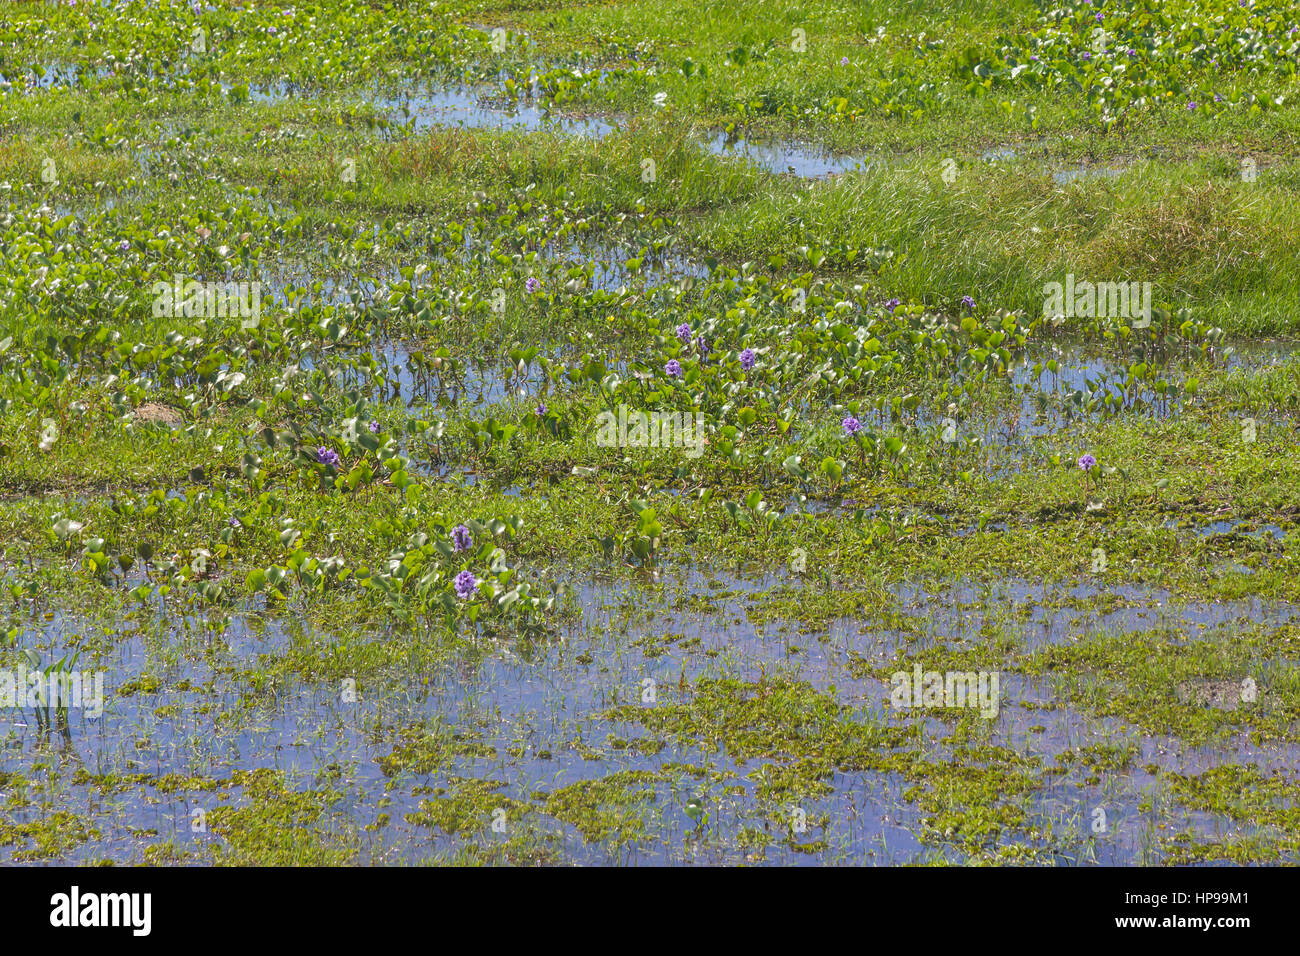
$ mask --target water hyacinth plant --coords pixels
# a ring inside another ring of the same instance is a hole
[[[473,596],[478,589],[478,581],[474,574],[467,570],[457,573],[454,585],[457,596],[463,600],[467,600]]]
[[[472,546],[472,536],[467,526],[463,525],[457,525],[452,531],[452,538],[453,546],[455,551],[468,551]]]

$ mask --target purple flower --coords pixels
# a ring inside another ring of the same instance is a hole
[[[1078,463],[1079,467],[1086,472],[1089,471],[1096,466],[1096,458],[1090,454],[1086,454],[1079,458]]]
[[[1083,51],[1081,55],[1082,59],[1087,60],[1091,58],[1091,53],[1087,51]]]
[[[841,58],[840,65],[843,66],[847,66],[849,63],[849,59],[846,55]]]
[[[842,419],[842,426],[846,433],[853,435],[857,434],[861,429],[861,423],[854,417],[850,416]]]
[[[1190,111],[1194,110],[1198,107],[1195,101],[1190,101],[1187,105],[1187,109]]]
[[[1216,93],[1214,97],[1216,103],[1224,101],[1221,95]]]
[[[326,447],[322,446],[317,450],[317,459],[318,463],[337,467],[340,463],[340,457],[336,452]]]
[[[540,402],[537,406],[535,411],[538,416],[541,417],[546,415],[548,411],[548,407],[544,402]]]
[[[457,552],[469,550],[472,546],[472,537],[467,526],[461,524],[454,528],[451,535],[453,543],[454,549]]]
[[[682,369],[678,361],[674,359],[668,361],[665,366],[665,373],[671,377],[682,377]]]
[[[755,353],[752,349],[746,348],[740,354],[740,363],[743,370],[747,372],[753,368],[756,362],[756,357]]]
[[[535,277],[529,277],[525,282],[526,291],[530,294],[535,294],[541,287],[541,281]]]
[[[476,591],[478,587],[478,581],[471,571],[466,570],[459,573],[454,580],[454,586],[457,596],[463,600],[470,598]]]
[[[373,434],[377,434],[380,430],[380,424],[376,421],[372,420],[368,426],[369,431]]]
[[[885,303],[885,309],[891,313],[901,304],[899,298],[892,298]]]
[[[242,524],[237,517],[231,516],[229,519],[228,523],[231,528],[241,528]]]
[[[268,33],[272,34],[276,34],[278,32],[276,26],[269,26],[268,29]]]
[[[1103,22],[1103,14],[1099,11],[1095,16],[1095,21],[1099,23]]]
[[[124,252],[129,250],[130,244],[128,240],[124,239],[119,242],[118,246],[119,250]]]
[[[1028,58],[1034,62],[1038,62],[1040,58],[1036,55],[1032,55]]]
[[[696,346],[702,355],[707,355],[708,351],[707,345],[703,336],[701,335],[696,338]]]
[[[688,343],[691,338],[691,330],[689,324],[683,323],[676,328],[675,333],[677,338],[684,343]]]
[[[961,304],[969,309],[974,309],[976,304],[976,303],[972,296],[968,295],[964,295],[961,300]]]
[[[1138,52],[1134,49],[1130,48],[1127,52],[1128,52],[1128,55],[1132,56],[1136,56]]]

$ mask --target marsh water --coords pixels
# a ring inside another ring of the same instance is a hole
[[[889,663],[900,654],[977,643],[993,631],[1027,648],[1066,644],[1097,633],[1135,636],[1153,629],[1202,634],[1256,622],[1293,620],[1296,608],[1257,601],[1179,602],[1157,588],[1112,588],[1115,608],[1088,608],[1099,589],[1084,585],[1055,590],[1024,581],[958,586],[940,594],[909,584],[885,589],[868,609],[811,625],[754,613],[770,598],[792,599],[817,586],[786,570],[757,573],[687,565],[664,569],[657,580],[621,583],[576,579],[562,583],[574,612],[556,640],[541,645],[493,641],[409,673],[395,670],[385,687],[360,686],[352,703],[338,683],[297,678],[260,688],[256,676],[267,658],[366,638],[294,626],[291,615],[267,619],[255,611],[204,620],[156,603],[107,628],[61,615],[25,628],[23,644],[51,655],[73,638],[110,643],[106,715],[95,721],[73,710],[67,735],[42,736],[31,714],[5,714],[6,746],[43,753],[46,760],[96,776],[143,774],[156,783],[126,794],[74,783],[60,795],[70,810],[98,806],[102,837],[69,851],[70,861],[139,860],[134,834],[151,831],[190,850],[212,837],[191,831],[194,810],[219,806],[230,795],[185,788],[184,779],[198,775],[221,779],[237,768],[283,770],[296,788],[320,788],[327,766],[331,797],[321,828],[360,836],[368,862],[417,862],[436,850],[450,852],[461,838],[416,824],[424,796],[464,777],[498,782],[493,792],[526,803],[532,793],[624,771],[653,771],[652,798],[631,810],[646,823],[649,839],[621,852],[628,863],[742,862],[753,856],[734,836],[786,812],[755,793],[764,759],[737,761],[708,740],[670,742],[655,753],[626,745],[644,730],[608,715],[616,705],[641,700],[648,685],[672,701],[681,682],[723,673],[748,682],[779,675],[834,694],[867,720],[888,721],[889,684],[861,672],[861,659]],[[1143,796],[1158,784],[1153,768],[1187,772],[1229,761],[1267,768],[1296,760],[1295,747],[1258,746],[1239,739],[1214,748],[1187,748],[1174,739],[1142,735],[1112,718],[1091,718],[1067,708],[1040,709],[1052,696],[1052,681],[1004,673],[999,710],[986,741],[1047,762],[1082,746],[1133,744],[1140,754],[1112,791],[1101,793],[1071,770],[1024,807],[1045,850],[1075,863],[1096,806],[1106,806],[1111,833],[1091,845],[1095,863],[1145,863],[1156,818],[1142,811]],[[937,852],[918,841],[923,813],[892,774],[836,771],[829,793],[796,800],[809,819],[827,821],[805,837],[828,845],[813,857],[781,843],[768,847],[765,860],[795,864],[830,859],[895,863],[922,860]],[[408,775],[398,788],[383,767],[393,748],[373,742],[383,730],[434,725],[452,728],[478,755],[453,757],[436,770]],[[574,861],[609,862],[605,849],[553,820],[547,833]],[[929,760],[944,761],[951,721],[925,719],[919,741]],[[1212,833],[1241,828],[1213,814],[1173,815],[1174,822]],[[711,816],[703,832],[684,809],[688,800],[701,799]],[[13,811],[20,821],[44,812],[35,807]],[[140,689],[145,677],[161,678],[157,692]],[[391,822],[366,831],[382,813]],[[487,830],[479,839],[505,839]]]
[[[1042,862],[1120,864],[1160,863],[1172,832],[1245,841],[1271,831],[1226,812],[1191,811],[1172,797],[1168,778],[1226,767],[1295,768],[1296,746],[1232,730],[1202,747],[1137,725],[1104,698],[1116,685],[1077,685],[1059,664],[1091,643],[1180,648],[1195,640],[1244,649],[1259,629],[1295,624],[1298,608],[1284,601],[1231,596],[1236,577],[1266,574],[1275,555],[1295,547],[1295,513],[1246,518],[1214,500],[1203,515],[1163,518],[1147,530],[1156,547],[1211,553],[1219,596],[1183,597],[1148,576],[1143,584],[1101,583],[1084,572],[1062,585],[981,573],[938,584],[920,574],[882,581],[824,574],[799,562],[739,565],[683,547],[654,568],[528,560],[518,569],[557,598],[551,630],[520,634],[469,625],[453,642],[429,622],[332,625],[302,596],[274,605],[263,595],[215,608],[152,591],[127,612],[38,612],[22,618],[12,640],[46,667],[78,648],[94,650],[105,677],[103,715],[73,708],[55,730],[35,707],[0,708],[0,803],[15,826],[54,841],[41,860],[76,863],[153,861],[145,848],[165,843],[180,861],[206,860],[224,839],[194,821],[232,806],[283,830],[304,829],[370,863],[417,863],[510,844],[523,834],[547,861],[630,864],[983,862],[1002,851]],[[1187,397],[1129,377],[1129,355],[1060,339],[1017,353],[996,400],[952,414],[952,439],[977,446],[980,476],[999,481],[1042,459],[1041,442],[1112,415],[1157,429],[1176,421]],[[427,342],[369,329],[361,345],[305,350],[296,365],[412,417],[529,411],[546,396],[546,377],[496,354],[431,364]],[[363,101],[388,120],[390,138],[455,127],[602,139],[619,127],[620,117],[562,113],[529,99],[506,105],[478,87],[459,85],[375,92]],[[836,520],[891,543],[919,539],[937,553],[958,541],[1009,549],[1051,515],[953,521],[931,502],[910,507],[823,495],[783,501],[783,519]],[[565,239],[530,249],[547,268],[591,268],[573,279],[578,290],[642,295],[717,275],[695,249]],[[891,679],[932,654],[979,664],[994,646],[1026,665],[998,672],[996,714],[976,722],[967,711],[898,712]],[[266,303],[282,308],[301,293],[325,308],[381,299],[404,283],[399,267],[353,271],[307,256],[259,268]],[[698,135],[701,148],[779,175],[816,179],[879,168],[895,157],[841,154],[791,141],[756,141],[710,131]],[[497,488],[404,437],[400,446],[419,477],[545,508],[554,491],[543,482]],[[1254,372],[1294,363],[1294,343],[1276,341],[1170,360],[1169,367]],[[948,427],[940,402],[898,414],[885,403],[862,412],[864,423],[920,439]],[[868,728],[893,740],[875,769],[829,756],[851,728]],[[1180,692],[1226,710],[1245,699],[1233,675],[1183,675]],[[236,775],[265,771],[308,802],[277,817]],[[983,831],[954,835],[954,792],[992,813],[989,793],[1010,799]],[[317,95],[292,83],[253,87],[250,101],[270,106]],[[1050,172],[1057,185],[1123,174],[1118,166],[1079,165]],[[1266,707],[1278,706],[1266,688],[1289,681],[1294,662],[1269,661],[1258,670]],[[843,409],[809,401],[796,431],[839,421]],[[82,83],[79,73],[55,66],[29,92]],[[629,488],[666,512],[685,488]],[[70,514],[85,498],[50,489],[39,506]],[[971,773],[926,791],[934,768],[961,765]],[[745,701],[709,698],[711,681],[742,684]],[[1038,774],[1039,785],[1001,793],[1021,770]],[[0,862],[27,860],[28,846],[0,844]],[[124,591],[147,580],[138,566],[113,585]],[[983,154],[989,164],[1021,158],[1010,146]],[[94,834],[66,824],[60,812],[94,820]],[[1294,409],[1279,408],[1267,423],[1292,428]],[[573,352],[547,341],[545,355],[560,362]],[[12,763],[32,770],[25,782],[2,771]],[[610,367],[623,372],[634,358],[611,356]],[[184,485],[167,488],[166,499],[186,499]],[[0,563],[0,581],[22,567]],[[149,173],[157,153],[137,157]],[[1245,650],[1238,671],[1257,663]],[[774,695],[787,709],[764,709]]]

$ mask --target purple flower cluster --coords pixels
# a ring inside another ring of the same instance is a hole
[[[747,372],[753,368],[756,362],[756,354],[752,349],[746,348],[740,354],[740,362],[742,369]]]
[[[341,461],[339,455],[334,451],[322,445],[317,452],[317,462],[323,464],[336,467],[340,465]]]
[[[454,551],[458,552],[469,550],[472,546],[472,536],[467,526],[461,524],[454,528],[451,535],[453,544]]]
[[[535,277],[529,277],[525,282],[526,291],[530,294],[534,294],[540,290],[541,286],[541,281]]]
[[[683,323],[676,328],[675,333],[677,338],[684,343],[689,343],[692,336],[691,330],[689,324]]]
[[[1097,463],[1095,457],[1090,454],[1085,454],[1079,458],[1078,463],[1079,467],[1086,472],[1091,470]]]
[[[680,363],[674,359],[668,361],[665,366],[665,371],[668,376],[678,378],[682,377],[682,369]]]
[[[463,600],[469,599],[476,591],[478,587],[478,581],[472,572],[466,570],[459,573],[454,580],[454,588],[457,596]]]
[[[846,433],[850,435],[856,435],[861,429],[861,424],[856,417],[850,416],[842,419],[842,426]]]

